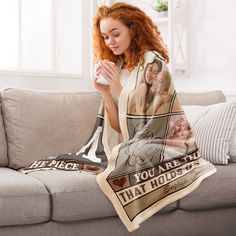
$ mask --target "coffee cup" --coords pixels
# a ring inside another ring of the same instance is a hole
[[[96,82],[101,84],[108,85],[109,85],[109,83],[100,73],[96,78]],[[96,71],[98,66],[101,66],[100,62],[99,64],[98,62],[95,66],[95,69],[94,72],[96,76]],[[111,64],[115,64],[116,63],[110,62]]]
[[[100,74],[97,78],[96,81],[98,83],[106,85],[109,85],[108,81]]]

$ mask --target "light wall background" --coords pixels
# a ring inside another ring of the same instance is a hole
[[[190,40],[189,44],[190,56],[190,77],[174,77],[175,84],[177,91],[203,91],[215,89],[222,89],[227,95],[236,94],[236,27],[234,27],[234,22],[236,22],[236,1],[232,0],[225,0],[224,2],[212,0],[190,0],[189,25],[189,36]],[[91,81],[91,65],[86,65],[90,73],[84,78],[47,77],[49,78],[13,75],[0,75],[0,89],[7,87],[17,87],[30,89],[49,90],[89,90],[93,89]],[[83,45],[88,48],[91,45]],[[87,42],[90,42],[89,38]]]
[[[219,1],[211,0],[191,0],[189,18],[190,56],[190,78],[175,78],[175,85],[178,90],[189,91],[194,91],[216,89],[221,89],[228,94],[236,94],[236,27],[232,27],[236,21],[236,1],[232,0]]]

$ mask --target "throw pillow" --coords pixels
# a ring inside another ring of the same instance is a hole
[[[225,102],[227,103],[222,103],[206,106],[189,105],[183,106],[183,108],[189,121],[192,126],[196,141],[200,151],[205,158],[214,164],[227,164],[228,162],[230,150],[230,145],[233,131],[236,125],[236,102]]]
[[[232,162],[236,162],[236,124],[233,131],[232,138],[230,144],[230,151],[229,153],[230,157],[229,161]],[[236,117],[234,122],[236,123]]]

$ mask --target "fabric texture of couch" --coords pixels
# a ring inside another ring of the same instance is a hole
[[[101,235],[128,235],[167,236],[171,235],[192,236],[221,236],[226,235],[231,236],[235,235],[236,205],[236,162],[230,162],[224,165],[216,165],[217,173],[204,180],[200,187],[186,197],[165,207],[141,225],[139,229],[133,232],[129,233],[119,219],[111,203],[101,191],[96,182],[96,176],[80,172],[54,171],[37,171],[25,175],[16,170],[28,165],[34,161],[49,156],[78,151],[91,133],[101,99],[97,92],[90,91],[86,92],[66,91],[37,91],[9,88],[1,91],[0,138],[0,235],[7,236],[34,235],[32,236],[47,235],[67,236],[79,235],[84,236]],[[203,106],[225,102],[226,98],[220,90],[200,93],[179,93],[180,99],[183,105],[199,105]],[[236,143],[230,142],[230,147],[235,147]],[[233,122],[236,123],[236,116]],[[236,140],[233,136],[231,140]]]

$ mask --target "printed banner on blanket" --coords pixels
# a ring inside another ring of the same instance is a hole
[[[187,195],[197,188],[203,179],[216,172],[216,167],[204,159],[198,149],[189,123],[181,106],[167,66],[158,53],[150,51],[145,53],[145,65],[139,65],[132,72],[118,99],[119,117],[122,138],[110,126],[107,114],[101,105],[93,132],[85,145],[77,153],[69,153],[36,161],[29,166],[20,170],[24,173],[37,170],[57,169],[71,171],[84,171],[97,174],[97,183],[113,204],[120,218],[129,231],[137,229],[141,223],[167,205]]]

